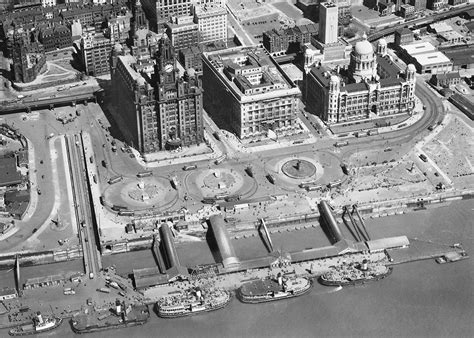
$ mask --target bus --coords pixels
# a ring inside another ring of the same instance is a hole
[[[232,202],[239,201],[241,199],[241,195],[230,195],[232,196],[228,196],[223,199],[227,202]]]
[[[275,177],[273,175],[269,174],[267,175],[266,176],[267,180],[272,184],[275,184]]]
[[[216,202],[215,198],[204,198],[202,201],[202,203],[207,204],[214,204]]]
[[[218,194],[215,196],[215,200],[224,199],[228,197],[228,195],[226,194]]]
[[[320,185],[308,185],[310,186],[306,186],[305,189],[308,191],[314,191],[322,189],[322,186]]]
[[[341,180],[337,180],[332,182],[331,181],[328,185],[328,188],[331,188],[329,189],[333,188],[338,187],[342,185],[342,181]]]
[[[221,156],[214,161],[215,164],[217,165],[221,163],[226,159],[226,155],[223,155]]]
[[[335,143],[334,146],[337,147],[341,147],[346,146],[350,143],[347,141],[339,141]]]
[[[128,207],[124,206],[113,205],[111,209],[114,211],[115,211],[119,212],[124,211],[128,209]]]
[[[119,182],[123,180],[123,176],[119,175],[120,176],[115,176],[109,179],[108,183],[110,184],[114,184]]]
[[[182,169],[185,171],[193,170],[197,168],[197,165],[193,164],[194,165],[185,165]]]
[[[303,182],[299,184],[299,187],[305,189],[309,186],[313,186],[317,184],[316,183],[315,181],[311,181],[307,182]]]
[[[372,129],[367,132],[367,133],[369,136],[378,135],[379,133],[378,129]]]
[[[133,211],[125,210],[119,210],[119,216],[134,216],[134,212]]]
[[[151,171],[144,171],[137,173],[136,177],[137,176],[139,178],[148,177],[153,175],[153,172]]]

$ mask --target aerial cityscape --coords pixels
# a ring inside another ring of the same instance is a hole
[[[473,264],[469,256],[474,247],[474,0],[4,0],[0,2],[0,336],[72,337],[78,334],[97,337],[467,337],[474,336]]]

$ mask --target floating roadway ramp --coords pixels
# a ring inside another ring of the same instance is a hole
[[[209,222],[210,224],[210,228],[214,237],[224,268],[229,269],[237,268],[239,265],[239,260],[236,255],[228,233],[224,219],[222,215],[215,215],[210,218]]]
[[[325,224],[330,235],[335,243],[336,243],[344,239],[341,231],[337,223],[330,207],[328,203],[324,200],[319,203],[320,217],[320,222]]]
[[[174,242],[173,235],[170,228],[168,224],[161,224],[160,230],[161,242],[163,246],[162,248],[165,254],[168,267],[166,271],[169,277],[170,281],[177,278],[188,278],[189,274],[186,267],[182,266],[179,259]]]

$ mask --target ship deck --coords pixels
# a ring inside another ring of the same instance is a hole
[[[245,284],[241,287],[240,291],[242,295],[248,296],[264,294],[271,291],[276,292],[281,291],[281,288],[276,280],[270,279],[259,279]]]
[[[89,314],[83,314],[73,317],[73,320],[78,324],[74,325],[76,329],[80,330],[84,330],[94,326],[99,327],[103,327],[112,326],[120,324],[120,317],[115,315],[110,312],[106,311],[96,312],[95,311]],[[148,310],[146,313],[142,313],[142,310],[147,310],[147,305],[141,305],[139,306],[134,306],[131,311],[127,315],[127,322],[142,321],[146,321],[149,316]],[[103,315],[109,313],[111,315],[101,320],[98,318]]]

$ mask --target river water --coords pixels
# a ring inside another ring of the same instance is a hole
[[[472,337],[474,332],[473,319],[473,258],[450,264],[439,265],[432,260],[416,262],[396,266],[391,276],[381,281],[361,286],[338,289],[316,285],[310,294],[290,300],[256,305],[245,305],[234,299],[228,307],[222,310],[192,317],[166,320],[157,318],[154,312],[147,325],[119,330],[105,331],[87,335],[91,337],[346,337],[350,336],[381,337]],[[418,211],[404,215],[368,220],[368,228],[373,238],[406,234],[410,237],[450,244],[461,242],[470,255],[474,256],[473,246],[474,204],[472,200],[456,202],[425,211]],[[44,336],[74,337],[66,323],[59,329]]]

